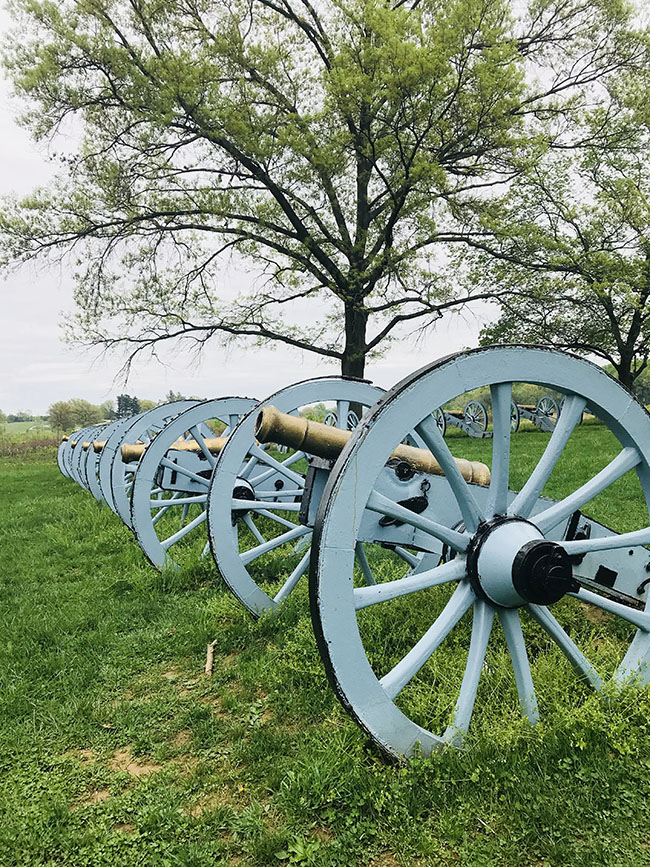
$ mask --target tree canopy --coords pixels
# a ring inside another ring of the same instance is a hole
[[[482,342],[536,342],[595,356],[611,366],[620,380],[630,388],[647,368],[650,354],[650,116],[647,105],[648,77],[637,73],[623,77],[613,89],[611,105],[617,110],[607,115],[600,108],[583,117],[590,130],[607,125],[611,144],[607,149],[589,148],[571,158],[549,151],[534,169],[515,181],[499,208],[484,212],[480,218],[482,234],[478,232],[471,243],[478,252],[468,277],[472,285],[485,286],[495,281],[504,289],[499,301],[501,317],[482,331]]]
[[[646,62],[645,36],[634,29],[633,9],[621,0],[394,0],[149,0],[13,0],[18,37],[7,43],[7,62],[18,92],[30,101],[25,122],[36,139],[49,139],[66,130],[80,145],[61,154],[58,180],[22,201],[7,204],[0,220],[8,262],[71,250],[77,259],[77,338],[103,346],[125,345],[131,355],[170,338],[278,341],[339,361],[344,374],[363,375],[365,359],[405,327],[428,327],[447,310],[474,298],[493,297],[495,287],[471,285],[461,291],[440,250],[444,244],[467,240],[465,211],[475,214],[550,152],[609,146],[607,123],[576,139],[576,119],[597,105],[607,118],[611,103],[609,82]],[[251,271],[251,288],[233,299],[222,286],[224,262],[230,254]],[[327,313],[319,319],[308,312],[315,299],[325,300]]]

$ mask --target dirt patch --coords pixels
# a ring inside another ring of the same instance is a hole
[[[192,735],[189,729],[179,731],[174,738],[173,743],[175,747],[179,747],[186,746],[190,742]]]
[[[128,823],[119,823],[113,826],[113,830],[126,834],[131,834],[135,833],[135,828],[132,824]]]
[[[162,765],[150,763],[144,763],[133,758],[130,748],[116,750],[111,761],[112,770],[125,771],[134,777],[138,778],[146,776],[162,769]]]
[[[95,755],[93,750],[89,748],[85,748],[77,751],[76,756],[81,760],[82,764],[86,765],[92,763],[95,759]]]
[[[368,867],[399,867],[399,863],[393,854],[389,852],[384,852],[368,863]]]
[[[191,816],[197,818],[207,812],[213,811],[221,807],[233,805],[236,802],[231,793],[226,790],[221,790],[217,792],[212,792],[201,797],[198,802],[184,812]]]
[[[85,799],[83,803],[86,804],[98,803],[110,799],[110,792],[106,788],[101,790],[97,790],[92,792],[89,797]]]
[[[612,615],[605,611],[595,606],[580,602],[580,607],[586,618],[589,621],[597,624],[608,622],[612,619]]]

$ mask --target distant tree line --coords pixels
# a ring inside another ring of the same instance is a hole
[[[161,404],[177,400],[185,399],[181,393],[170,390],[161,401],[156,401],[138,398],[125,393],[118,395],[116,401],[108,400],[98,405],[93,404],[83,399],[73,398],[66,401],[57,401],[49,407],[47,418],[51,427],[56,429],[67,430],[108,422],[121,418],[125,418],[143,411],[149,410]],[[11,416],[6,416],[0,412],[0,425],[6,421],[21,420],[31,420],[31,417],[27,418]],[[204,399],[196,397],[191,399]]]

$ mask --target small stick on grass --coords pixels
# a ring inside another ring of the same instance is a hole
[[[214,659],[214,650],[216,643],[216,639],[207,645],[205,672],[206,675],[210,676],[212,675]]]

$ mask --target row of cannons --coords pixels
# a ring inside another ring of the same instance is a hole
[[[492,436],[492,432],[488,430],[489,422],[488,408],[481,400],[472,399],[466,403],[463,410],[445,410],[441,408],[436,408],[433,414],[443,437],[450,426],[456,427],[472,438],[488,438]],[[527,420],[544,432],[552,432],[562,410],[562,405],[552,395],[544,395],[538,399],[537,404],[523,404],[511,400],[510,421],[512,433],[518,431],[522,420]]]
[[[293,384],[260,401],[239,397],[174,402],[108,425],[76,431],[57,451],[60,470],[113,510],[128,525],[149,561],[159,569],[183,568],[211,557],[234,596],[255,616],[276,612],[291,597],[294,605],[309,604],[316,639],[330,683],[348,712],[383,751],[397,757],[428,753],[444,743],[462,744],[473,717],[487,714],[494,698],[492,653],[506,659],[522,713],[533,724],[541,717],[534,681],[540,665],[571,665],[577,693],[603,690],[604,684],[650,681],[650,618],[647,589],[650,579],[650,417],[625,389],[592,363],[558,352],[528,347],[500,347],[465,352],[425,366],[387,392],[367,382],[331,377]],[[564,394],[564,403],[536,465],[524,472],[511,459],[513,381],[535,384]],[[491,467],[452,455],[433,410],[483,385],[491,389],[492,441],[485,448]],[[585,411],[597,416],[612,434],[613,457],[585,461],[584,476],[556,501],[542,492],[562,472],[570,439]],[[595,498],[620,497],[620,487],[644,506],[638,529],[619,534],[582,511]],[[600,658],[602,642],[591,642],[590,627],[601,629],[611,620],[620,652],[615,661]],[[328,425],[308,420],[304,409],[318,402],[330,407]]]

